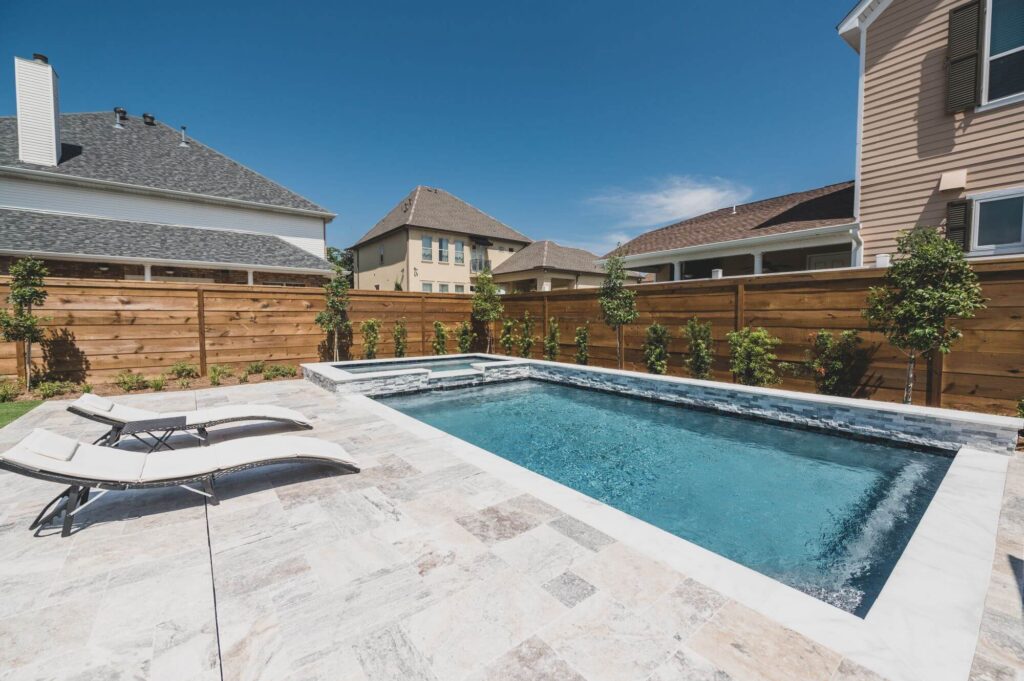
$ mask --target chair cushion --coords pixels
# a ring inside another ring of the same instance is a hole
[[[31,452],[46,457],[58,460],[69,461],[73,458],[79,446],[79,441],[38,428],[21,441],[21,446]]]
[[[90,393],[85,393],[76,400],[76,405],[87,407],[89,411],[100,412],[108,412],[113,408],[114,404],[112,401],[95,395]]]

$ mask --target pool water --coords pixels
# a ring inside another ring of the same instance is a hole
[[[545,382],[525,381],[451,391],[422,393],[380,399],[384,404],[858,616],[864,617],[884,585],[952,461],[951,457],[845,438],[714,413]]]
[[[424,358],[417,360],[364,363],[360,362],[337,364],[333,366],[344,371],[355,374],[373,373],[406,369],[428,369],[434,371],[451,371],[471,369],[473,363],[501,361],[490,357],[482,356],[466,356],[455,358],[446,358],[442,356],[434,358]]]

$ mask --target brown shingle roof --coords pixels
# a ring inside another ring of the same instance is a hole
[[[644,233],[616,249],[612,252],[619,255],[633,255],[798,231],[853,222],[854,183],[851,181],[741,205],[734,208],[725,208]]]
[[[552,241],[545,240],[531,243],[494,268],[493,274],[502,274],[526,271],[540,268],[589,273],[603,273],[603,267],[597,263],[598,256],[585,250],[562,246]]]
[[[532,240],[448,192],[441,189],[419,185],[355,243],[356,247],[405,226],[410,226],[451,231],[471,235],[528,243]]]

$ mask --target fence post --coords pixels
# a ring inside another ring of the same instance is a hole
[[[205,320],[205,309],[204,290],[200,285],[197,289],[197,317],[198,333],[199,353],[200,375],[207,376],[207,354],[206,343]]]
[[[421,341],[421,355],[426,355],[426,320],[425,316],[426,300],[426,295],[421,295],[420,298],[421,307],[420,311]]]
[[[945,354],[934,350],[928,364],[928,375],[927,386],[926,405],[932,407],[942,407],[942,391],[944,355]]]
[[[745,326],[745,285],[742,283],[737,283],[736,288],[735,329],[737,332]]]

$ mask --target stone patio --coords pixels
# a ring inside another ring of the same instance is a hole
[[[353,401],[300,380],[124,398],[125,403],[164,411],[233,402],[275,403],[301,410],[314,420],[313,435],[342,443],[364,466],[360,475],[342,475],[311,465],[283,465],[229,475],[219,482],[219,506],[178,488],[133,492],[111,492],[84,511],[73,536],[62,540],[56,528],[34,536],[25,527],[59,486],[0,472],[0,679],[305,680],[428,679],[606,681],[630,679],[867,681],[881,678],[831,650],[779,624],[452,454],[443,440],[405,431]],[[976,681],[1024,680],[1024,618],[1021,613],[1024,542],[1024,461],[1018,452],[1010,465],[986,609],[971,678]],[[49,402],[0,431],[0,451],[38,425],[90,441],[103,429],[64,412],[65,402]],[[214,440],[277,431],[276,427],[251,425],[214,429]]]

